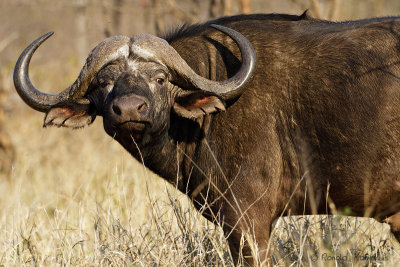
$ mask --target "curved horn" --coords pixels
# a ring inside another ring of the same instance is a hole
[[[55,95],[43,93],[36,89],[31,82],[28,74],[29,64],[33,54],[38,47],[55,32],[49,32],[34,41],[23,51],[18,60],[15,66],[13,75],[15,88],[20,96],[25,102],[27,104],[36,110],[44,112],[49,109],[49,107],[59,102],[68,98],[69,91],[65,90],[60,93]]]
[[[63,91],[57,94],[50,94],[44,93],[35,88],[30,80],[28,72],[29,68],[29,64],[33,54],[39,46],[53,34],[53,32],[49,32],[32,42],[22,53],[18,59],[14,69],[14,84],[18,93],[25,102],[27,104],[34,109],[42,112],[46,112],[54,105],[71,98],[76,98],[83,97],[89,85],[98,71],[106,64],[113,60],[122,57],[127,57],[129,53],[129,38],[122,36],[113,37],[106,39],[93,49],[89,56],[76,81],[69,87]]]
[[[186,80],[190,84],[197,88],[220,96],[225,100],[237,97],[242,94],[244,89],[243,85],[249,80],[256,64],[256,55],[254,49],[249,41],[240,33],[230,28],[218,25],[211,24],[211,26],[228,35],[235,41],[239,48],[242,55],[242,64],[238,72],[232,77],[224,81],[213,81],[205,78],[195,73],[185,61],[172,46],[170,46],[166,40],[150,35],[140,35],[134,38],[131,48],[133,53],[142,57],[151,59],[163,63],[179,76]]]

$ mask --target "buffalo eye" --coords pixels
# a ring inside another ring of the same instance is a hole
[[[113,86],[114,85],[112,80],[104,80],[106,81],[101,81],[99,84],[101,88],[103,88],[107,90],[107,92],[110,92],[112,90]]]
[[[162,78],[157,78],[156,81],[158,84],[163,85],[165,80]]]

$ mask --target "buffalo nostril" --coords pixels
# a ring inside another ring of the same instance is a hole
[[[145,116],[149,108],[147,102],[142,99],[135,96],[124,96],[114,100],[111,107],[112,112],[122,120],[136,120],[140,121],[142,116]]]
[[[114,104],[112,107],[112,109],[114,112],[116,114],[120,116],[122,114],[121,110],[118,106]]]

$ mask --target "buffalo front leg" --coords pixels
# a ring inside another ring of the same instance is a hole
[[[267,250],[268,246],[269,234],[270,227],[264,226],[262,229],[264,234],[261,235],[260,232],[256,233],[256,229],[245,231],[237,230],[231,231],[231,229],[224,229],[225,234],[228,238],[227,239],[232,257],[235,266],[241,263],[241,266],[256,266],[265,265],[268,258]],[[254,239],[256,236],[257,240]]]

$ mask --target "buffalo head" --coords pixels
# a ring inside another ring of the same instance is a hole
[[[133,38],[122,36],[108,38],[95,47],[91,52],[78,78],[70,87],[55,95],[43,93],[34,87],[29,79],[28,70],[30,59],[35,51],[52,33],[44,35],[33,42],[25,49],[18,60],[14,72],[14,83],[19,94],[28,105],[37,110],[46,113],[44,126],[51,125],[78,128],[92,123],[97,115],[104,116],[104,127],[107,133],[115,138],[131,151],[127,143],[132,144],[132,137],[137,144],[142,146],[151,141],[154,136],[158,136],[167,129],[171,109],[179,116],[192,119],[225,109],[225,101],[239,97],[243,91],[243,85],[249,78],[255,66],[255,53],[249,41],[241,34],[227,27],[216,25],[211,26],[231,37],[237,44],[242,54],[242,64],[238,72],[232,77],[224,81],[215,81],[209,80],[195,73],[172,46],[166,40],[147,34],[139,35]]]

